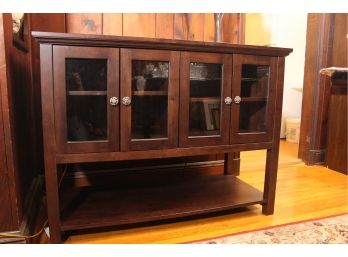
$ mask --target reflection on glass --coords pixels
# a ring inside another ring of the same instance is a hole
[[[259,102],[241,102],[240,105],[240,110],[239,129],[239,133],[265,132],[266,130],[266,103],[265,101]]]
[[[268,95],[269,81],[270,71],[270,67],[265,65],[261,65],[243,64],[242,67],[242,78],[241,97],[267,97]]]
[[[132,118],[131,139],[145,139],[168,138],[168,130],[167,126],[168,122],[168,93],[169,63],[161,61],[151,61],[133,60],[132,63]]]
[[[213,64],[192,62],[190,65],[190,94],[189,117],[189,136],[211,136],[220,135],[221,100],[222,84],[222,64]]]
[[[79,91],[83,90],[88,91],[97,91],[106,90],[107,86],[107,60],[103,59],[87,59],[68,58],[66,61],[66,75],[67,91]]]
[[[67,137],[68,141],[80,141],[103,140],[107,139],[107,83],[107,60],[103,59],[94,59],[68,58],[66,61],[66,78],[67,100]]]
[[[106,105],[107,101],[106,96],[86,96],[74,95],[72,96],[68,96],[67,101],[67,117],[68,141],[82,141],[103,140],[107,140],[107,120],[106,116],[107,112]]]

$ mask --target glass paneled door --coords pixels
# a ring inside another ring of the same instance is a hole
[[[180,126],[179,137],[180,147],[184,147],[210,145],[219,145],[228,143],[231,96],[232,55],[203,53],[183,52],[181,57],[180,90]]]
[[[171,148],[177,147],[177,130],[179,91],[179,53],[174,51],[149,50],[121,49],[121,125],[121,147],[122,151],[137,150],[145,150]]]
[[[54,90],[56,111],[55,116],[55,122],[57,127],[56,134],[57,145],[59,152],[64,153],[118,151],[119,147],[118,137],[119,113],[118,99],[119,85],[118,73],[119,69],[119,49],[64,46],[53,46]]]
[[[234,62],[233,69],[234,73],[232,90],[233,94],[232,112],[231,119],[232,123],[231,128],[231,143],[258,142],[267,141],[271,140],[273,127],[271,127],[274,110],[274,101],[275,97],[270,88],[277,88],[269,85],[276,83],[276,64],[277,58],[258,56],[234,55]]]

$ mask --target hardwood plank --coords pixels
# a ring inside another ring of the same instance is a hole
[[[69,13],[67,14],[66,15],[66,28],[68,33],[72,33],[91,34],[102,34],[102,14],[98,13],[90,14],[75,14]]]
[[[174,39],[187,40],[188,31],[187,14],[174,13],[174,33],[173,37]]]
[[[123,34],[123,17],[122,13],[103,13],[102,16],[102,34],[105,35],[111,35],[122,36]]]
[[[123,36],[145,37],[155,38],[156,36],[156,15],[154,14],[142,14],[130,13],[127,13],[123,14]]]
[[[156,15],[156,34],[155,36],[156,38],[160,38],[173,39],[174,35],[174,14],[170,14],[158,13]]]
[[[101,190],[81,188],[76,192],[71,193],[65,189],[62,198],[62,213],[61,217],[63,230],[92,228],[92,227],[130,224],[136,221],[141,222],[195,215],[203,213],[220,211],[260,203],[262,202],[262,193],[236,178],[231,176],[219,175],[215,176],[201,177],[189,179],[186,176],[176,180],[167,181],[154,185],[148,185],[118,189],[99,189]]]
[[[239,36],[239,29],[240,21],[241,17],[240,14],[230,13],[225,13],[222,20],[222,42],[235,43],[240,43]]]
[[[187,38],[188,40],[199,41],[204,41],[204,14],[194,13],[192,14],[188,14],[187,16],[188,22],[188,34]]]
[[[214,14],[212,13],[207,13],[205,14],[204,15],[204,36],[203,40],[207,42],[215,42],[215,23]]]
[[[192,14],[187,13],[183,14],[175,14],[174,17],[174,39],[178,39],[196,41],[203,41],[204,39],[204,14]]]

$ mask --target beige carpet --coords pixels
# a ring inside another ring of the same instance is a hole
[[[209,239],[192,242],[189,243],[214,244],[348,244],[348,214],[343,214],[335,216],[312,220],[287,224],[266,228],[260,230],[250,231]]]

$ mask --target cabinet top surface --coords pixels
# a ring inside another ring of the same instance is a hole
[[[163,39],[134,37],[113,36],[101,35],[79,34],[43,32],[32,31],[33,37],[37,39],[38,42],[42,44],[65,45],[85,46],[104,47],[114,47],[131,48],[152,49],[173,50],[184,51],[191,51],[206,52],[225,53],[248,54],[271,56],[287,56],[294,50],[290,48],[270,47],[223,43],[195,41]]]

